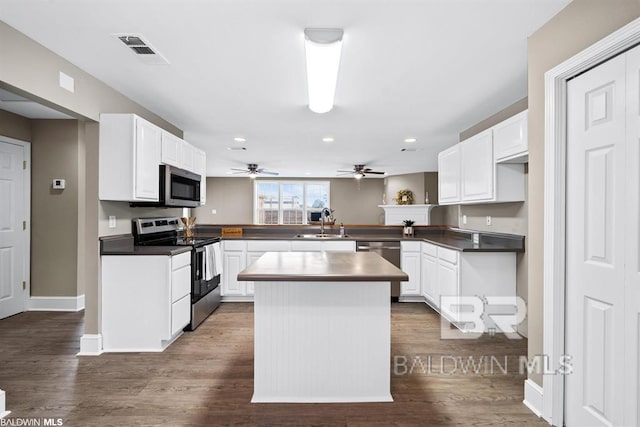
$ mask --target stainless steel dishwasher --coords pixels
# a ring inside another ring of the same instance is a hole
[[[358,240],[356,243],[356,251],[367,251],[376,253],[400,269],[401,251],[400,241],[378,241]],[[391,296],[395,301],[400,295],[400,281],[393,281],[391,284]]]

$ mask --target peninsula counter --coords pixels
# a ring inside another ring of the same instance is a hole
[[[254,367],[254,403],[265,402],[393,402],[390,390],[390,281],[408,281],[406,274],[376,254],[364,252],[349,253],[335,252],[268,252],[238,275],[238,281],[255,281],[254,314],[255,322]]]

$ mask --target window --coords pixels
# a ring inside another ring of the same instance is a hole
[[[261,181],[255,181],[254,188],[254,223],[259,224],[307,224],[311,219],[312,213],[318,213],[324,208],[329,208],[330,183],[326,181]]]

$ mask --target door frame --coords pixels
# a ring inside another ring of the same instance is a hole
[[[640,17],[545,73],[545,108],[544,211],[543,328],[543,353],[549,362],[551,371],[557,369],[557,364],[565,350],[565,311],[566,271],[566,216],[567,104],[567,80],[615,56],[640,42]],[[542,417],[552,425],[562,426],[564,422],[564,375],[544,374],[543,379],[543,399]]]
[[[23,148],[24,158],[26,162],[26,166],[23,170],[24,178],[24,185],[25,189],[23,203],[26,224],[24,252],[24,269],[23,276],[26,283],[25,291],[23,289],[24,311],[28,311],[30,307],[30,262],[31,222],[31,143],[26,141],[19,140],[2,135],[0,135],[0,142],[21,146]]]

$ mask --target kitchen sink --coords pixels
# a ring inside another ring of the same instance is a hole
[[[293,237],[297,238],[318,239],[329,238],[346,238],[350,237],[349,235],[331,234],[298,234]]]

